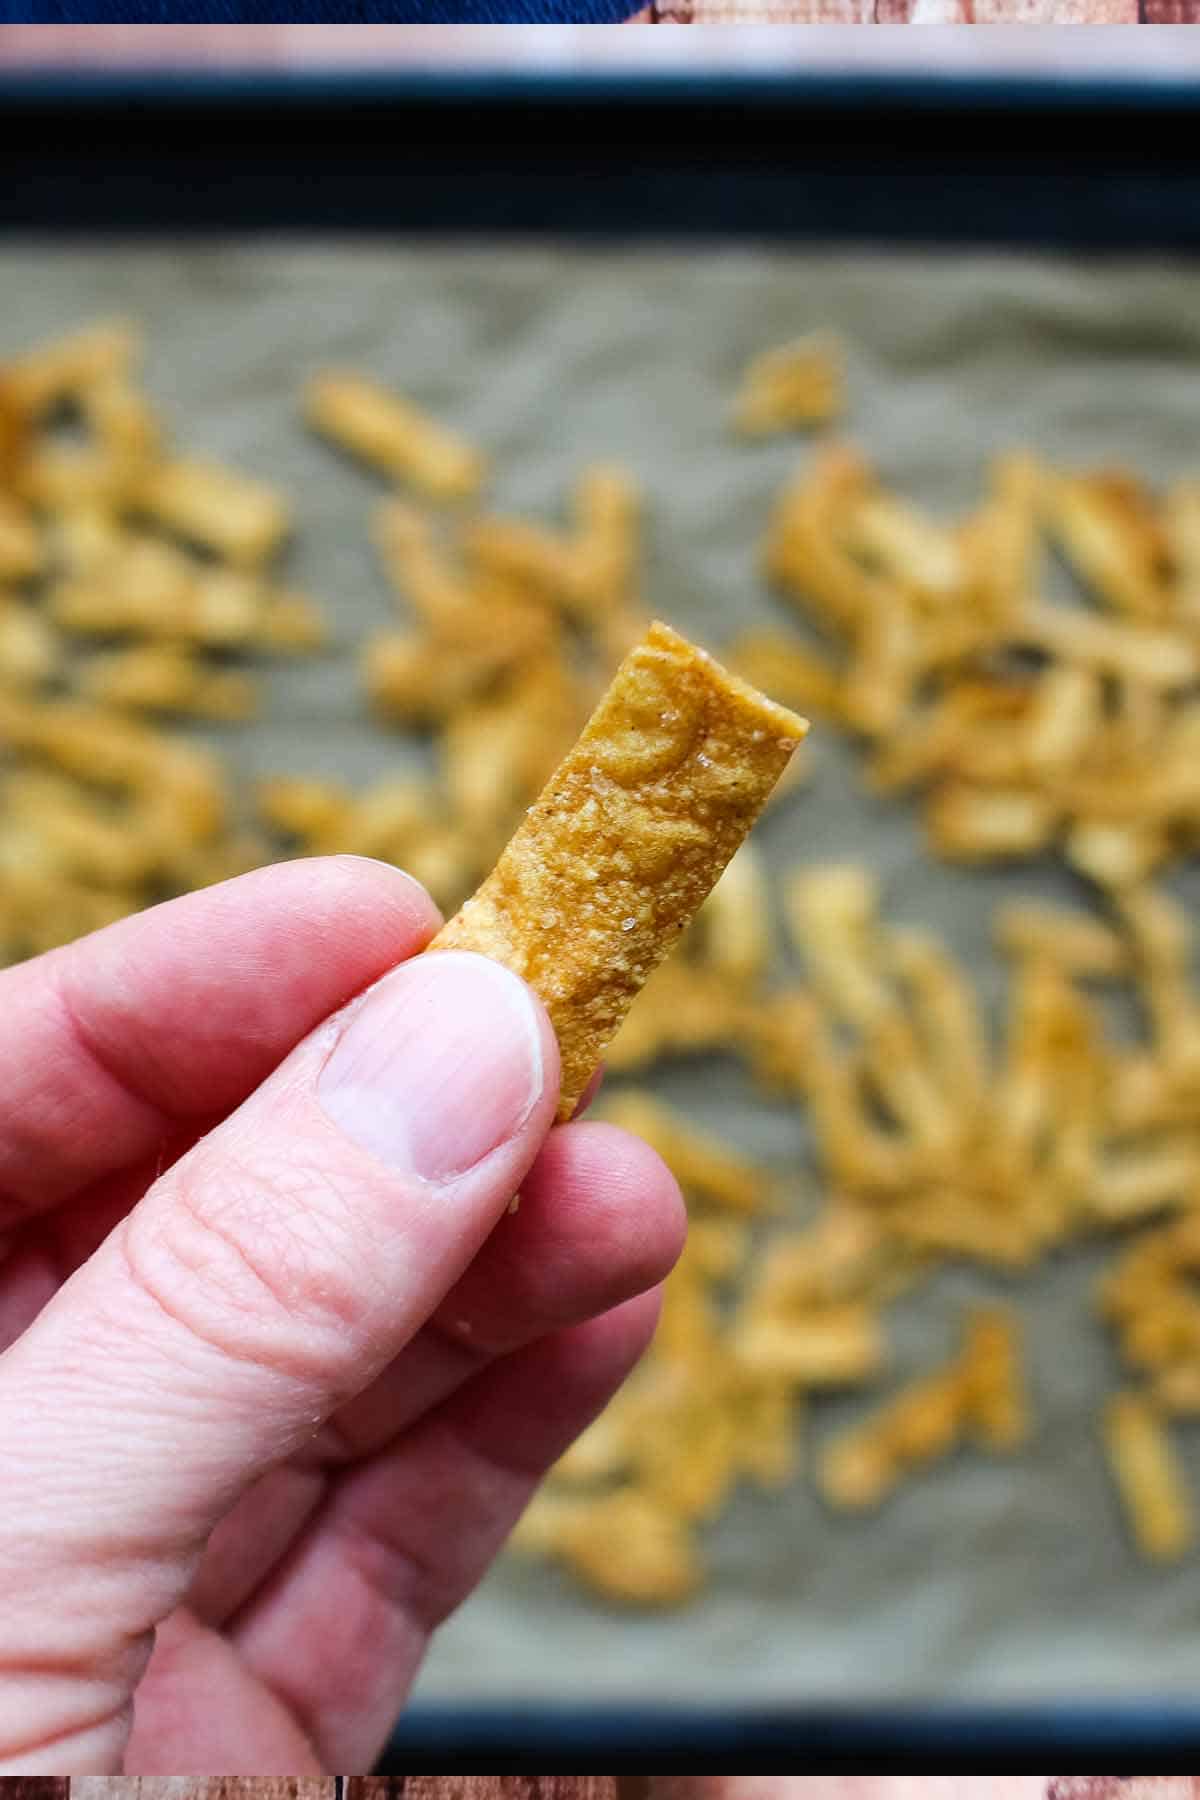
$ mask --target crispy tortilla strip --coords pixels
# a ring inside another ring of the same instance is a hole
[[[559,1040],[563,1067],[559,1117],[569,1117],[601,1055],[646,979],[671,948],[748,832],[808,725],[765,698],[665,625],[657,622],[623,662],[587,726],[517,830],[488,879],[432,942],[431,949],[467,949],[492,956],[528,980],[545,1003]]]
[[[43,552],[34,518],[16,497],[4,491],[2,466],[0,468],[0,582],[22,582],[36,576],[42,568]]]
[[[147,643],[92,658],[79,675],[80,690],[89,698],[122,711],[187,715],[215,720],[238,721],[252,718],[258,710],[258,691],[254,680],[242,670],[209,668],[182,646],[165,643]]]
[[[828,333],[812,333],[756,355],[747,365],[734,405],[732,425],[739,434],[753,437],[766,436],[792,428],[822,424],[837,416],[844,408],[844,382],[840,342]]]
[[[410,482],[436,500],[456,500],[472,494],[481,483],[486,468],[481,454],[405,398],[369,378],[344,370],[328,370],[311,378],[304,396],[305,415],[311,427],[341,448],[392,477]]]
[[[290,512],[285,500],[274,488],[200,457],[182,457],[160,463],[147,473],[138,492],[138,507],[165,529],[241,568],[262,564],[278,550],[290,529]]]
[[[1144,1556],[1163,1561],[1179,1559],[1195,1540],[1195,1520],[1182,1464],[1162,1417],[1151,1402],[1135,1390],[1123,1390],[1112,1397],[1105,1410],[1102,1423],[1106,1452],[1131,1533]]]
[[[75,400],[97,384],[128,377],[140,356],[140,340],[136,328],[126,320],[115,320],[96,323],[53,340],[15,359],[5,370],[6,385],[19,411],[28,418],[43,414],[66,401]]]

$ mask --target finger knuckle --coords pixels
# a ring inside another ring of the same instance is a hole
[[[130,1219],[125,1238],[125,1258],[132,1280],[176,1325],[228,1359],[302,1382],[336,1386],[338,1373],[353,1366],[366,1272],[355,1249],[344,1200],[325,1171],[296,1159],[280,1170],[247,1169],[225,1158],[217,1174],[200,1158],[185,1157]]]

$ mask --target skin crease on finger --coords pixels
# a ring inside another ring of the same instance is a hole
[[[657,1293],[641,1296],[599,1319],[542,1341],[493,1365],[388,1451],[347,1476],[295,1550],[220,1639],[184,1617],[170,1622],[164,1659],[155,1656],[139,1697],[134,1734],[124,1765],[127,1772],[162,1773],[188,1766],[260,1773],[302,1772],[310,1766],[350,1770],[369,1768],[395,1721],[432,1631],[475,1587],[545,1470],[607,1400],[646,1346],[657,1317]],[[229,1725],[200,1703],[205,1683],[236,1691],[230,1704],[243,1707],[248,1690],[270,1696],[262,1718],[263,1742],[251,1731],[233,1748],[217,1749]],[[316,1765],[270,1760],[284,1722],[316,1751]]]
[[[553,1131],[523,1184],[519,1211],[506,1215],[430,1324],[366,1391],[342,1409],[314,1442],[305,1461],[274,1472],[246,1496],[213,1535],[189,1597],[199,1616],[213,1623],[228,1617],[278,1560],[325,1495],[327,1474],[375,1452],[496,1356],[510,1353],[543,1335],[606,1311],[663,1280],[681,1249],[687,1221],[678,1187],[659,1158],[644,1145],[605,1124],[584,1122]]]
[[[505,1216],[437,1316],[383,1375],[329,1423],[304,1460],[271,1472],[249,1492],[213,1534],[188,1599],[200,1618],[217,1623],[231,1615],[286,1550],[325,1496],[330,1472],[376,1449],[480,1368],[489,1357],[510,1351],[544,1333],[598,1313],[663,1279],[681,1249],[687,1219],[677,1185],[655,1152],[607,1124],[587,1122],[553,1131],[524,1183],[519,1211]],[[0,1280],[0,1328],[7,1319],[11,1335],[31,1319],[59,1283],[52,1256],[32,1254]],[[130,1196],[118,1193],[110,1207],[90,1222],[98,1237],[126,1210]]]

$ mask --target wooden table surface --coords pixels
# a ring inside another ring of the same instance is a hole
[[[341,1800],[1048,1800],[1198,1800],[1200,1779],[1195,1777],[917,1776],[577,1776],[542,1775],[346,1777]],[[3,1800],[336,1800],[337,1786],[333,1778],[257,1777],[142,1777],[0,1778]]]
[[[673,8],[694,21],[685,27],[489,26],[172,25],[8,26],[0,35],[0,65],[343,67],[489,66],[530,69],[720,67],[914,69],[986,74],[1004,70],[1143,74],[1172,79],[1200,73],[1200,33],[1186,28],[1200,21],[1200,0],[658,0],[663,15]],[[892,26],[966,21],[990,28],[911,33]],[[1175,25],[1176,29],[1130,32],[1120,27],[1139,21]],[[705,23],[714,18],[742,26],[733,31]],[[845,28],[874,23],[872,32]],[[759,23],[787,19],[808,24]]]
[[[340,1800],[1048,1800],[1077,1795],[1077,1800],[1198,1800],[1200,1781],[1196,1777],[914,1776],[581,1776],[549,1775],[413,1775],[346,1777]],[[130,1777],[18,1778],[0,1784],[4,1800],[338,1800],[334,1778],[256,1777]]]

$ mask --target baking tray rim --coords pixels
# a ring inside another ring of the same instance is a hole
[[[754,1756],[804,1758],[792,1772],[830,1770],[865,1773],[998,1771],[1023,1773],[1037,1764],[1077,1771],[1131,1772],[1149,1768],[1166,1773],[1173,1758],[1187,1757],[1193,1769],[1200,1761],[1200,1705],[1142,1698],[1112,1703],[977,1706],[966,1703],[870,1706],[704,1709],[612,1704],[570,1706],[415,1704],[405,1712],[379,1767],[387,1773],[454,1766],[460,1773],[507,1767],[533,1772],[556,1766],[559,1753],[584,1754],[583,1771],[630,1771],[640,1769],[734,1773],[752,1769]]]
[[[206,68],[169,65],[114,69],[45,65],[0,68],[0,99],[19,108],[82,102],[121,105],[169,96],[179,104],[301,107],[348,99],[377,104],[408,99],[609,104],[629,99],[690,108],[736,100],[757,105],[815,101],[837,110],[903,103],[930,109],[1001,111],[1033,105],[1058,112],[1097,108],[1111,113],[1154,108],[1200,114],[1200,75],[1047,74],[1019,71],[981,74],[899,71],[699,71],[649,69],[520,71],[499,66],[454,70],[419,68],[274,71],[250,68]]]
[[[453,1703],[416,1703],[405,1712],[381,1767],[401,1771],[445,1766],[448,1754],[459,1771],[487,1766],[544,1770],[562,1750],[585,1769],[587,1756],[601,1755],[605,1769],[644,1767],[744,1771],[756,1754],[803,1756],[806,1771],[828,1766],[867,1771],[1007,1766],[1016,1769],[1056,1751],[1072,1767],[1086,1769],[1092,1755],[1119,1772],[1123,1758],[1144,1768],[1147,1755],[1200,1757],[1200,1705],[1132,1695],[1085,1706],[1063,1698],[983,1707],[964,1703],[874,1706],[868,1699],[837,1708],[721,1708]],[[199,111],[222,107],[253,114],[269,107],[300,111],[331,103],[387,109],[411,101],[518,106],[533,103],[599,109],[628,101],[696,112],[716,103],[760,108],[817,107],[834,119],[905,105],[931,114],[972,112],[981,121],[1016,110],[1110,118],[1150,110],[1200,118],[1200,79],[1008,74],[975,76],[875,72],[699,75],[658,71],[530,74],[492,68],[453,72],[405,71],[267,72],[169,68],[116,71],[66,69],[0,70],[0,117],[9,121],[80,104],[123,111],[130,135],[136,135],[143,110],[165,102]],[[98,215],[104,214],[103,186],[95,195]],[[1154,145],[1146,145],[1143,160],[1154,163]]]

